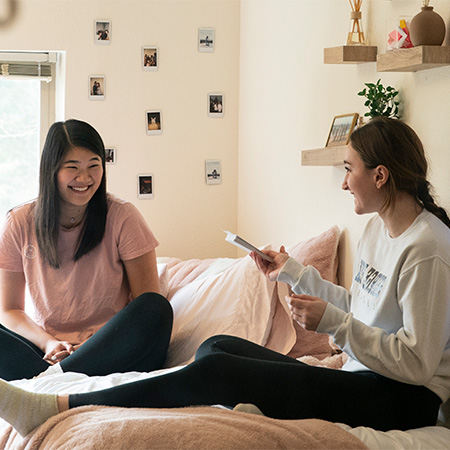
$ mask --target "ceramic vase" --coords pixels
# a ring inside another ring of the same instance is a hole
[[[432,6],[423,6],[420,13],[413,17],[410,24],[410,34],[411,40],[414,46],[432,45],[441,46],[444,40],[446,29],[445,23],[442,17],[434,11]]]

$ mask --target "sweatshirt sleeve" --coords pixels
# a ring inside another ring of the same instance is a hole
[[[321,298],[344,312],[349,311],[351,298],[349,292],[343,287],[322,279],[319,271],[312,266],[305,266],[290,257],[281,270],[278,277],[278,281],[285,282],[291,286],[294,294],[303,294],[320,297]]]

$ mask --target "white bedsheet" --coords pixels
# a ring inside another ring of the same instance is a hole
[[[30,379],[25,379],[12,381],[11,383],[21,388],[34,392],[67,394],[89,392],[104,389],[134,381],[150,378],[166,373],[172,372],[180,369],[184,366],[177,367],[159,370],[151,372],[136,372],[116,373],[104,376],[88,376],[84,374],[72,372],[63,373],[60,369],[58,370],[52,367],[37,377]]]
[[[376,431],[374,429],[363,427],[352,428],[346,425],[338,424],[343,428],[351,433],[362,441],[372,450],[446,450],[450,449],[450,429],[441,426],[427,427],[405,431],[392,430],[387,432]]]

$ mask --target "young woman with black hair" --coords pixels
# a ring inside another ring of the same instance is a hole
[[[233,407],[239,403],[253,403],[267,416],[283,419],[299,419],[314,418],[383,430],[417,428],[436,424],[440,404],[450,398],[450,222],[446,212],[434,202],[427,179],[427,163],[422,145],[415,132],[402,121],[378,117],[355,131],[345,152],[345,177],[342,188],[353,195],[356,214],[375,214],[369,220],[356,253],[351,291],[322,280],[316,268],[303,266],[287,255],[282,247],[280,252],[268,251],[274,262],[270,263],[252,253],[260,270],[271,279],[289,283],[294,293],[288,299],[294,320],[307,329],[330,334],[336,344],[351,357],[341,370],[313,367],[241,339],[228,336],[214,336],[202,344],[193,363],[172,373],[100,391],[64,396],[27,393],[5,382],[0,382],[0,416],[9,421],[20,433],[25,434],[53,414],[78,406],[92,404],[131,407],[174,407],[221,404]],[[18,418],[12,405],[18,405],[28,412]]]
[[[105,151],[101,137],[91,125],[78,120],[54,123],[48,133],[41,157],[39,194],[37,199],[9,211],[0,242],[0,377],[6,380],[34,377],[47,369],[80,372],[90,375],[103,375],[134,370],[149,371],[161,368],[165,359],[172,328],[172,310],[167,300],[160,295],[155,250],[158,243],[142,216],[132,204],[118,199],[106,192]],[[34,313],[32,317],[25,313],[25,288],[30,292]]]

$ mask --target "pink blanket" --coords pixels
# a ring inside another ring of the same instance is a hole
[[[368,450],[367,446],[354,436],[333,423],[317,420],[278,420],[256,415],[207,407],[168,409],[128,409],[94,406],[87,406],[71,410],[52,418],[24,439],[11,430],[0,438],[0,448],[7,450],[79,450],[83,449],[98,450],[145,450],[158,449],[229,450],[236,449],[255,450],[284,448],[300,450],[330,449],[337,450]]]

